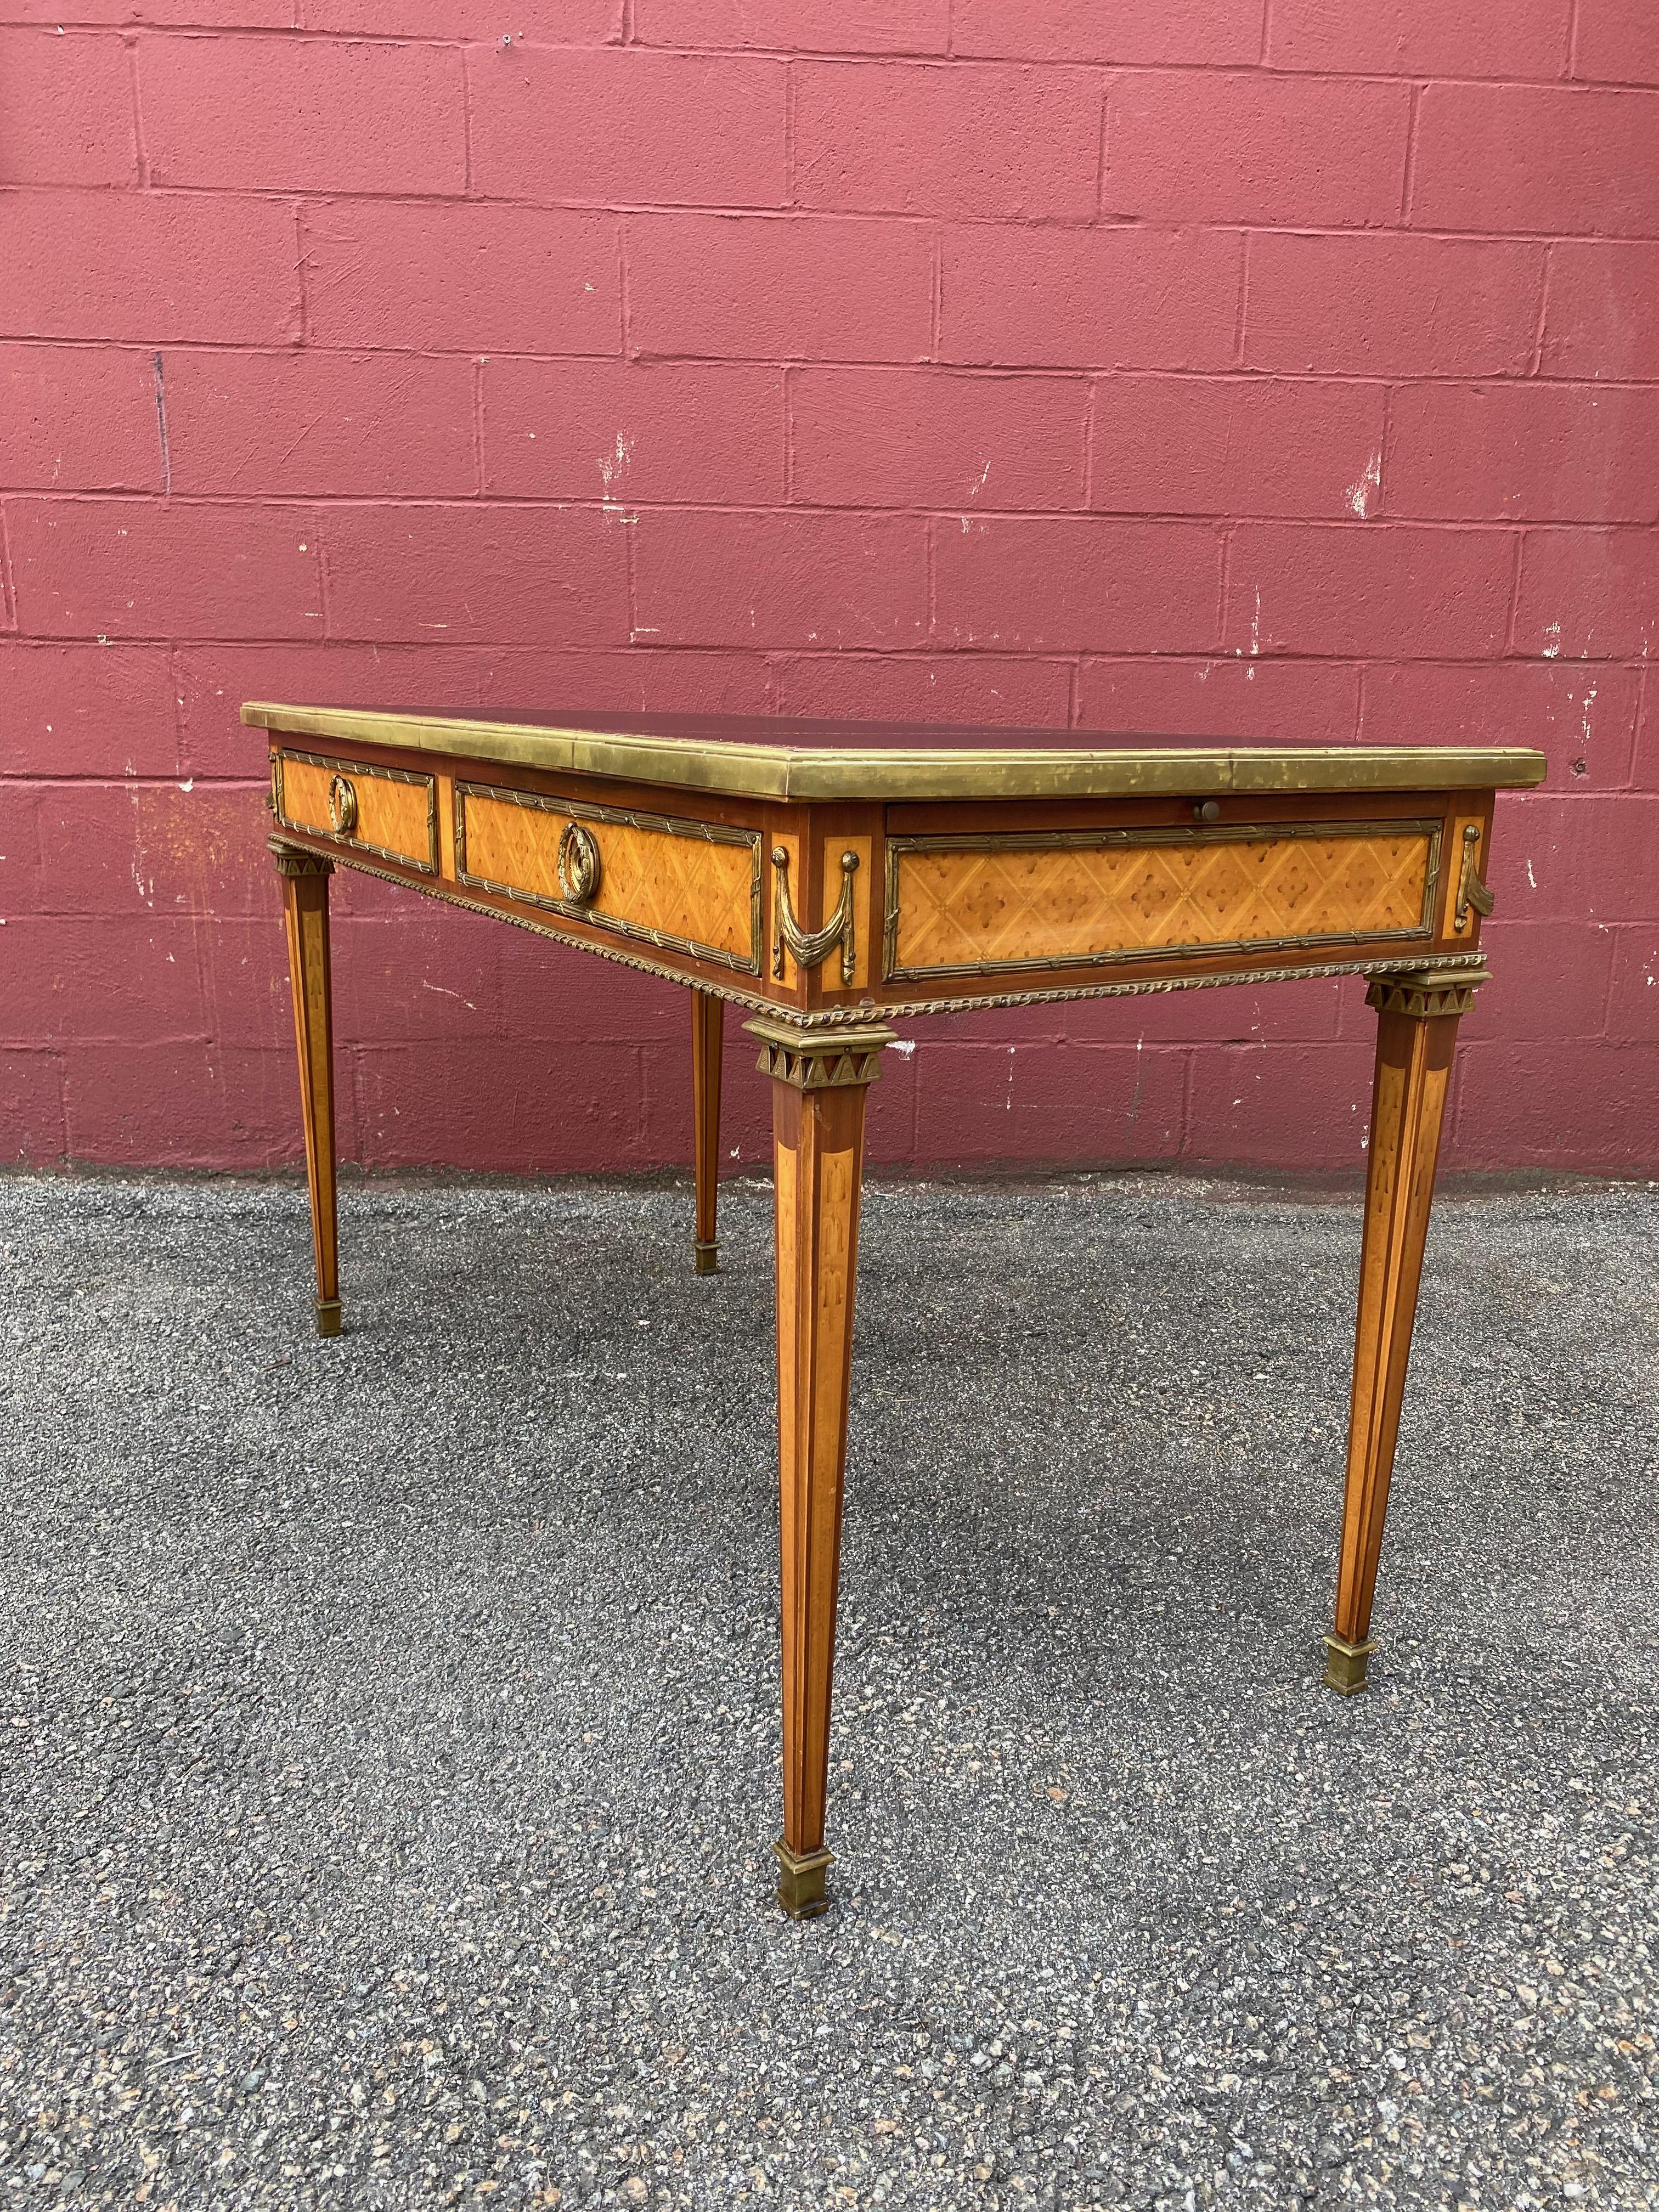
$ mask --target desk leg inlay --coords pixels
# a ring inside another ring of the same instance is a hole
[[[1334,1634],[1327,1637],[1326,1686],[1346,1696],[1364,1689],[1371,1644],[1369,1630],[1457,1024],[1487,973],[1474,969],[1380,977],[1367,995],[1379,1016],[1340,1570]]]
[[[719,1272],[717,1231],[718,1179],[723,1042],[724,1002],[714,994],[692,988],[696,1206],[695,1249],[696,1273],[702,1275]]]
[[[334,1117],[329,925],[329,880],[333,866],[326,859],[271,840],[270,850],[283,882],[285,916],[294,1008],[317,1286],[315,1325],[320,1336],[339,1335],[342,1326],[337,1268],[337,1169]]]
[[[780,1905],[793,1917],[812,1917],[826,1909],[825,1874],[832,1860],[824,1844],[831,1692],[849,1383],[858,1219],[867,1089],[892,1033],[879,1030],[817,1039],[762,1020],[748,1025],[763,1041],[762,1069],[773,1078],[781,1572],[784,1835],[778,1846]]]

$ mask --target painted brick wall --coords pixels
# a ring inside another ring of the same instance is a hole
[[[1659,608],[1659,12],[1649,0],[545,0],[515,17],[457,0],[0,0],[0,1153],[12,1159],[256,1165],[295,1158],[295,1088],[257,747],[234,718],[246,694],[473,709],[537,703],[971,719],[1300,740],[1524,741],[1550,753],[1549,785],[1500,815],[1491,986],[1466,1028],[1450,1152],[1466,1167],[1659,1168],[1659,688],[1645,670]],[[684,1158],[690,1134],[684,1000],[667,988],[363,883],[337,879],[343,1151],[365,1162],[545,1170],[639,1167]],[[1352,981],[972,1017],[926,1027],[874,1096],[882,1158],[1358,1164],[1372,1024]],[[759,1152],[765,1102],[733,1044],[731,1145]]]

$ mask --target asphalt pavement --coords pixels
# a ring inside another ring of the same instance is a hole
[[[1372,1692],[1344,1702],[1317,1686],[1334,1577],[1358,1218],[1355,1205],[1175,1179],[1083,1176],[1020,1184],[874,1183],[861,1260],[832,1781],[833,1913],[798,1927],[771,1902],[780,1790],[769,1190],[750,1181],[726,1192],[725,1273],[692,1274],[689,1193],[671,1185],[353,1182],[342,1194],[345,1336],[313,1335],[305,1195],[294,1182],[0,1178],[0,2203],[214,2208],[519,2206],[1514,2208],[1659,2205],[1659,1908],[1654,1850],[1659,1522],[1659,1190],[1566,1186],[1444,1200],[1435,1222],[1377,1607]]]

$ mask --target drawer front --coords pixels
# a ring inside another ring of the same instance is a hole
[[[273,799],[276,817],[280,825],[312,836],[327,837],[351,849],[398,861],[427,873],[438,873],[436,787],[434,776],[311,754],[280,750],[275,756]]]
[[[761,973],[761,836],[757,831],[603,807],[474,782],[458,782],[455,788],[456,868],[459,883],[543,907],[620,937],[698,957],[748,975]]]
[[[1440,820],[1240,826],[1216,829],[893,837],[888,842],[884,975],[890,980],[1018,972],[1036,968],[1094,966],[1206,951],[1239,953],[1431,938],[1443,823]]]

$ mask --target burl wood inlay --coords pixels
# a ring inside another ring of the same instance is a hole
[[[528,898],[658,943],[719,957],[728,965],[759,972],[757,891],[759,840],[754,833],[724,833],[695,822],[672,823],[586,808],[574,815],[556,805],[528,805],[463,785],[458,787],[458,866],[464,881]],[[561,837],[574,817],[592,836],[601,860],[599,887],[591,904],[577,908],[567,896],[557,870]]]
[[[373,769],[347,760],[327,760],[284,754],[280,763],[280,822],[288,828],[332,839],[340,835],[330,816],[329,793],[337,776],[344,780],[356,799],[356,817],[347,841],[374,853],[396,857],[425,870],[436,871],[434,782],[433,777]]]
[[[1122,839],[1104,832],[1098,840],[894,841],[889,975],[939,974],[1130,957],[1155,951],[1328,941],[1430,933],[1428,895],[1439,823],[1412,823],[1351,832],[1328,828],[1304,835],[1277,825],[1271,834]]]

